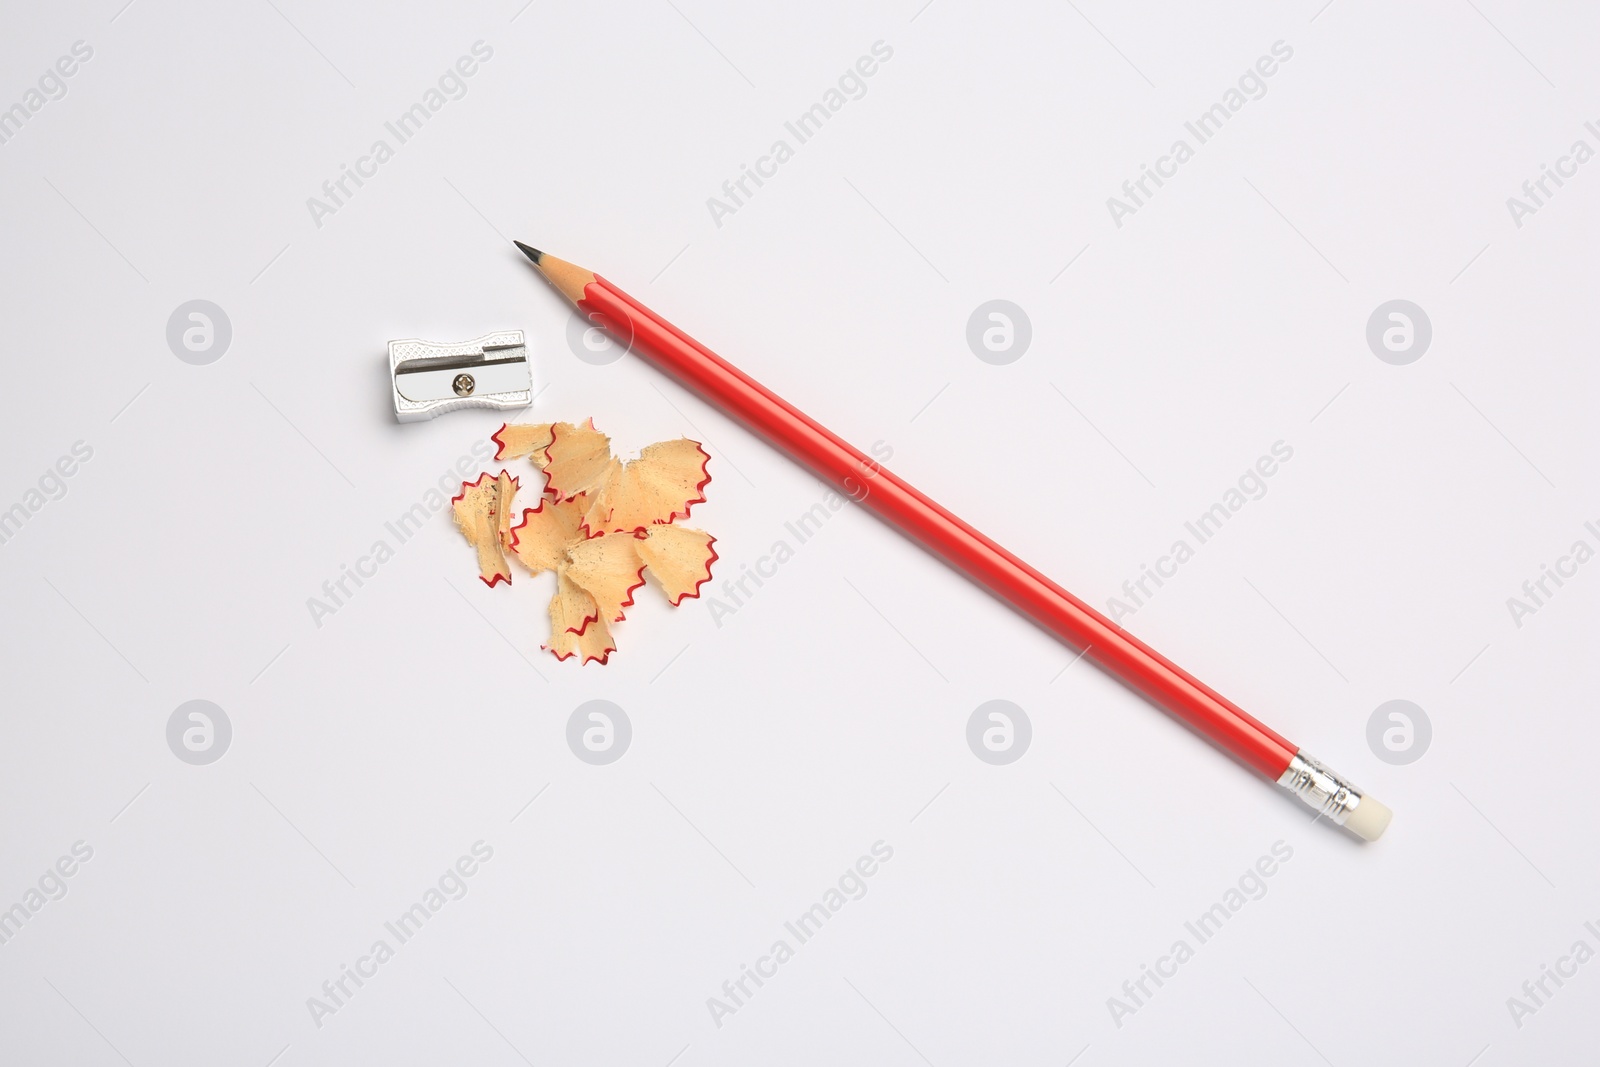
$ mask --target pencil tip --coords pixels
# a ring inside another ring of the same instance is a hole
[[[514,241],[512,242],[536,265],[540,263],[543,253],[539,250],[532,247],[520,241]]]

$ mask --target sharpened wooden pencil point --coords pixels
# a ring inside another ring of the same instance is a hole
[[[573,304],[578,305],[583,301],[587,287],[596,280],[594,273],[517,241],[516,246],[522,250],[551,284],[555,288]]]

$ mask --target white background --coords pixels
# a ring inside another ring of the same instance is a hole
[[[1505,203],[1600,118],[1593,10],[1473,2],[1190,5],[899,3],[354,4],[111,2],[7,6],[0,41],[0,107],[15,103],[80,39],[94,55],[0,150],[7,417],[0,424],[0,509],[16,504],[78,440],[94,455],[0,550],[0,601],[6,609],[0,908],[16,902],[80,839],[95,855],[0,951],[0,1059],[9,1064],[741,1063],[1577,1063],[1594,1055],[1600,963],[1588,963],[1518,1028],[1506,1003],[1600,920],[1592,773],[1600,564],[1590,563],[1517,628],[1505,603],[1598,520],[1592,312],[1599,165],[1586,166],[1519,228]],[[843,510],[731,616],[643,589],[609,666],[558,663],[544,651],[549,576],[488,590],[444,511],[318,628],[306,605],[501,419],[480,411],[400,427],[389,412],[385,342],[526,329],[542,385],[532,419],[595,419],[623,451],[681,433],[706,442],[715,478],[693,520],[719,537],[716,595],[823,495],[815,480],[638,360],[582,363],[565,343],[570,312],[508,244],[514,236],[598,270],[854,442],[892,446],[892,468],[1097,605],[1116,594],[1280,439],[1294,459],[1126,625],[1396,809],[1387,837],[1368,847],[1325,825],[856,508]],[[495,853],[454,900],[320,1028],[306,1004],[478,839]],[[1281,39],[1294,56],[1143,208],[1116,227],[1105,203]],[[712,998],[880,839],[894,858],[736,1014],[712,1023]],[[1115,1023],[1107,1003],[1281,839],[1294,858],[1136,1014]],[[894,57],[720,228],[705,204],[881,39]],[[305,205],[480,39],[494,56],[320,228]],[[167,749],[167,717],[196,697],[224,707],[235,733],[219,763],[190,767]],[[610,767],[583,764],[564,740],[573,708],[598,697],[627,710],[633,746]],[[1009,767],[981,763],[964,739],[974,707],[1014,700],[1032,719],[1032,747]],[[1394,297],[1426,309],[1434,340],[1412,365],[1382,363],[1364,340],[1368,315]],[[1367,748],[1368,716],[1397,697],[1424,708],[1435,736],[1422,760],[1392,767]],[[981,363],[964,340],[969,314],[995,297],[1026,309],[1034,339],[1016,363]],[[234,339],[213,365],[180,363],[164,338],[172,310],[199,297],[225,309]]]

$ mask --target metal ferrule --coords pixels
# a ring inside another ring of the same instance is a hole
[[[1352,783],[1315,759],[1298,751],[1277,781],[1278,785],[1297,797],[1307,805],[1338,825],[1343,826],[1362,800],[1362,791]]]

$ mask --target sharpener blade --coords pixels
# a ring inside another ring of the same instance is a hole
[[[388,345],[395,412],[400,422],[424,421],[459,408],[476,407],[509,410],[528,406],[532,401],[532,375],[522,331],[504,331],[457,343],[443,343],[412,339],[390,341]]]

